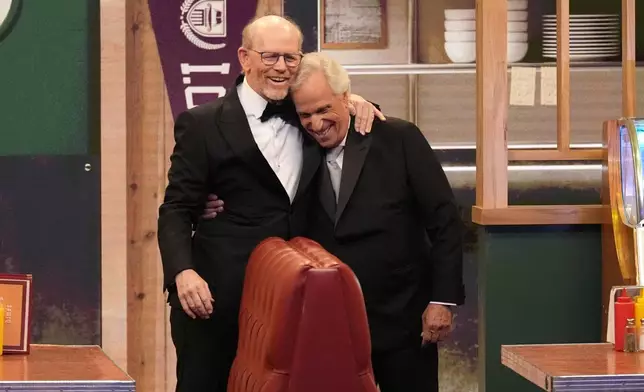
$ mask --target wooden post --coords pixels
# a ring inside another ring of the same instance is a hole
[[[129,374],[137,381],[137,391],[146,392],[165,391],[167,379],[166,365],[167,307],[162,290],[162,271],[157,242],[157,213],[165,182],[165,137],[168,125],[172,123],[167,95],[150,16],[147,0],[127,0],[126,16],[127,30],[126,64],[127,80],[126,108],[127,112],[127,185],[127,231],[128,247],[127,251],[128,321],[127,358]]]
[[[622,99],[623,117],[636,117],[636,84],[636,70],[635,35],[636,31],[635,20],[635,0],[622,0],[622,87],[623,85]]]
[[[508,201],[508,189],[507,168],[508,158],[506,133],[508,108],[507,67],[507,0],[476,0],[476,52],[477,56],[476,71],[477,90],[476,94],[477,104],[476,195],[476,206],[483,209],[495,209],[507,207]]]
[[[557,0],[557,102],[557,148],[559,151],[566,152],[570,150],[570,70],[569,29],[569,0]]]
[[[100,0],[101,73],[101,266],[101,311],[101,338],[103,351],[123,370],[127,370],[127,286],[125,277],[127,272],[126,205],[126,100],[126,24],[125,19],[126,0]]]

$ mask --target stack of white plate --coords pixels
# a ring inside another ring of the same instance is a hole
[[[507,18],[508,22],[507,45],[507,63],[513,63],[521,61],[526,55],[528,50],[528,36],[527,32],[528,18],[528,0],[507,0],[507,5],[508,13]]]
[[[605,59],[620,55],[621,40],[620,35],[620,15],[608,14],[595,15],[585,14],[569,15],[569,29],[570,39],[569,43],[570,55],[570,60],[583,61]],[[546,58],[557,58],[557,26],[556,15],[543,15],[543,40],[542,55]]]
[[[471,63],[476,61],[476,34],[475,9],[446,9],[444,13],[445,17],[445,51],[449,59],[455,63]],[[520,61],[524,58],[528,50],[528,35],[527,31],[528,23],[528,0],[508,0],[508,25],[507,60],[509,64]]]
[[[444,11],[445,19],[445,51],[450,60],[455,63],[473,63],[476,59],[476,32],[475,9],[447,9]]]

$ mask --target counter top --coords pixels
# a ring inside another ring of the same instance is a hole
[[[115,391],[134,391],[134,381],[109,358],[99,346],[36,345],[32,343],[30,354],[6,354],[0,357],[0,391],[19,389],[23,391],[40,391],[50,390],[54,386],[59,390],[64,387],[70,389],[81,391],[106,390]]]
[[[614,351],[611,343],[600,343],[598,344],[559,344],[537,345],[512,345],[502,346],[501,353],[501,360],[504,365],[544,390],[556,392],[577,391],[644,391],[644,353],[626,353]]]

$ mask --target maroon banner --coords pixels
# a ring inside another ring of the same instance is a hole
[[[224,95],[241,71],[236,52],[241,44],[241,36],[244,26],[255,16],[258,0],[148,0],[151,17],[172,112],[175,119],[182,111]]]

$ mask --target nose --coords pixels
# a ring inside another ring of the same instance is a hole
[[[315,115],[311,117],[311,130],[315,132],[318,132],[322,130],[324,122],[322,118],[318,116]]]
[[[284,58],[284,56],[280,56],[277,61],[273,66],[274,69],[280,71],[285,71],[287,67]]]

